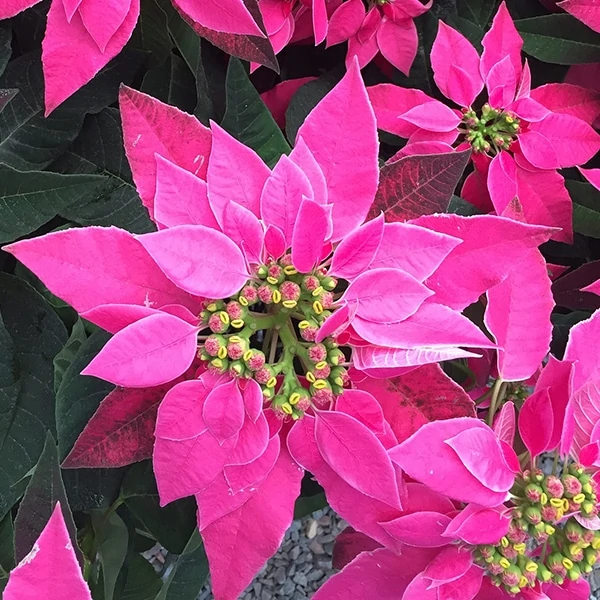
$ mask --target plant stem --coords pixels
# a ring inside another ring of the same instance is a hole
[[[495,382],[492,391],[492,396],[490,401],[490,405],[488,414],[487,423],[490,427],[492,427],[495,414],[504,394],[505,386],[503,380],[499,377]]]

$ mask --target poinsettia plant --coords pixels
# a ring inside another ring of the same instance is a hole
[[[277,550],[292,521],[328,504],[349,526],[335,542],[332,571],[314,598],[398,599],[589,598],[588,576],[600,556],[600,357],[594,350],[600,324],[600,185],[599,91],[588,76],[600,62],[600,36],[593,2],[390,0],[244,0],[10,1],[0,8],[0,588],[7,599],[195,599],[208,576],[216,600],[238,599]],[[170,566],[162,569],[143,557],[157,543]]]

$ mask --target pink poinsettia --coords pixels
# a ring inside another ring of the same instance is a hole
[[[425,13],[432,6],[432,0],[426,3],[416,0],[386,0],[373,3],[367,10],[362,0],[347,0],[332,14],[327,35],[327,45],[331,46],[348,41],[347,66],[357,57],[361,69],[379,54],[407,76],[416,55],[418,44],[418,35],[414,22],[415,18]]]
[[[54,600],[91,600],[92,596],[81,572],[64,519],[60,505],[58,502],[51,516],[30,552],[10,574],[9,581],[3,593],[4,600],[38,600],[45,597]]]
[[[357,64],[309,115],[299,131],[294,149],[270,170],[254,151],[237,141],[214,123],[208,130],[194,118],[126,87],[120,93],[125,144],[137,189],[159,231],[135,236],[121,229],[92,227],[57,232],[6,247],[88,320],[115,334],[83,372],[132,390],[169,386],[157,412],[153,461],[162,504],[193,494],[198,502],[198,521],[210,563],[216,598],[236,598],[278,546],[291,520],[303,470],[288,454],[286,440],[293,422],[313,419],[327,460],[338,476],[379,501],[400,510],[404,485],[382,442],[361,420],[361,411],[338,408],[346,394],[351,353],[361,357],[354,365],[366,371],[398,371],[447,358],[474,354],[466,349],[495,345],[459,311],[437,301],[435,292],[423,283],[462,240],[417,224],[386,224],[381,216],[364,224],[378,186],[376,123]],[[174,384],[198,358],[201,364],[194,379]],[[79,438],[78,451],[86,448],[86,440]],[[538,235],[524,227],[525,238]]]
[[[137,23],[140,12],[140,0],[53,0],[50,6],[46,31],[42,46],[42,57],[45,85],[45,112],[46,116],[89,81],[113,58],[121,51],[130,38]],[[242,0],[227,0],[216,2],[209,0],[198,2],[191,0],[174,0],[174,5],[194,23],[218,32],[265,37]],[[36,4],[41,0],[9,0],[0,6],[0,19],[9,18]],[[65,78],[65,70],[68,66],[69,76]]]
[[[461,147],[470,145],[473,149],[474,173],[466,179],[462,195],[485,212],[491,211],[518,220],[561,228],[553,236],[556,240],[568,242],[572,239],[571,203],[562,178],[555,170],[585,163],[600,149],[600,137],[590,125],[600,113],[600,102],[595,94],[572,85],[550,84],[531,91],[529,66],[521,60],[522,39],[515,28],[506,6],[503,2],[482,42],[484,50],[481,56],[462,34],[442,22],[432,49],[431,60],[435,81],[441,92],[462,110],[453,109],[417,90],[382,84],[368,89],[380,128],[410,140],[401,154],[452,151],[452,144],[459,141]],[[480,94],[485,87],[488,99],[480,110],[476,109]],[[573,94],[581,99],[573,104]]]
[[[594,0],[562,0],[561,2],[557,2],[557,5],[595,31],[600,33],[600,12],[598,3]]]

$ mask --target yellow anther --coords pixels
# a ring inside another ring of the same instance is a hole
[[[501,545],[503,548],[507,548],[510,544],[510,543],[507,537],[502,537],[500,541]]]
[[[344,381],[341,377],[337,377],[334,379],[334,383],[339,386],[342,387],[344,386]]]
[[[558,498],[551,498],[550,501],[551,506],[560,509],[563,507],[563,500]]]
[[[595,550],[600,550],[600,538],[594,538],[594,539],[591,543],[592,548]]]
[[[223,311],[222,310],[219,314],[219,317],[222,323],[227,324],[229,324],[230,320],[229,314],[227,312]]]
[[[500,567],[501,565],[504,569],[508,569],[509,568],[511,564],[509,560],[504,557],[502,557],[499,561]]]
[[[287,402],[286,402],[280,406],[283,412],[289,415],[290,415],[293,413],[293,409],[291,405]]]
[[[581,493],[573,497],[573,502],[580,504],[584,502],[586,498],[585,494]]]
[[[552,573],[549,570],[545,569],[541,574],[542,579],[544,582],[548,582],[552,577]]]
[[[217,310],[217,304],[215,303],[211,303],[207,305],[206,308],[208,311],[213,312]]]
[[[273,292],[272,299],[275,304],[276,304],[280,303],[282,298],[281,293],[279,290],[274,290]]]
[[[520,592],[520,587],[516,586],[514,586],[510,588],[509,591],[511,594],[516,594]]]
[[[323,306],[320,301],[316,300],[318,301],[314,301],[312,305],[313,309],[314,312],[318,315],[322,314],[324,309],[323,310]]]
[[[232,343],[240,343],[244,341],[242,337],[234,335],[233,335],[229,337],[229,341]]]
[[[266,386],[268,388],[273,388],[276,386],[277,382],[277,378],[274,376],[267,381]]]
[[[289,265],[283,268],[284,272],[287,275],[294,275],[298,273],[298,271],[291,265]]]
[[[568,570],[572,569],[574,563],[568,558],[564,557],[561,562],[562,562],[562,565]]]
[[[589,514],[591,514],[593,512],[594,508],[594,504],[590,502],[584,502],[582,505],[582,509],[584,513]]]
[[[225,359],[227,356],[227,348],[223,346],[218,349],[217,356],[220,359]]]
[[[221,359],[217,358],[216,358],[211,361],[211,365],[215,367],[215,368],[219,368],[219,369],[223,367],[223,363]]]
[[[525,576],[522,575],[520,578],[519,582],[519,586],[520,588],[524,588],[528,586],[528,581]]]
[[[295,421],[301,418],[301,414],[297,413],[294,413],[291,415],[293,420]]]
[[[524,554],[526,550],[526,544],[524,543],[518,543],[520,544],[515,544],[513,547],[515,551],[519,554]]]
[[[289,400],[289,404],[293,406],[295,406],[300,401],[301,397],[302,396],[298,393],[294,393],[290,396]]]
[[[278,283],[278,279],[270,276],[266,278],[267,282],[273,285],[277,284]]]
[[[578,553],[581,549],[581,547],[577,544],[574,543],[569,545],[568,550],[571,555],[574,555]]]
[[[233,328],[239,329],[243,327],[245,323],[244,324],[244,320],[240,319],[236,319],[230,322]]]
[[[532,561],[528,561],[525,566],[525,570],[529,572],[537,572],[538,568],[538,564]]]
[[[328,384],[327,385],[327,381],[322,379],[317,379],[319,380],[315,380],[313,384],[314,388],[318,390],[326,388]]]
[[[540,504],[542,505],[546,505],[548,502],[548,498],[546,494],[544,493],[542,493],[540,497]]]
[[[240,304],[245,307],[249,305],[249,302],[246,297],[240,296],[238,301],[239,301]]]
[[[563,503],[562,509],[563,513],[567,512],[569,509],[569,503],[568,499],[564,498],[562,499]]]
[[[253,355],[253,351],[250,349],[243,354],[243,360],[246,361],[250,360],[251,359]]]
[[[316,380],[316,378],[312,372],[307,372],[306,377],[306,378],[310,383],[314,383]]]
[[[318,286],[315,290],[312,291],[312,295],[313,297],[317,297],[321,295],[324,291],[324,289],[322,286]]]
[[[562,508],[558,509],[556,509],[556,514],[555,521],[559,521],[563,518],[564,514],[564,512]]]
[[[588,494],[592,494],[593,490],[593,489],[590,483],[588,482],[582,486],[582,490],[586,493]]]
[[[327,366],[327,362],[325,361],[319,361],[315,366],[316,369],[323,369]]]
[[[505,121],[508,123],[513,123],[514,121],[514,119],[510,116],[506,115],[508,116],[505,116]]]
[[[298,325],[299,329],[303,330],[308,328],[310,327],[310,323],[306,320],[302,320],[304,321],[300,321]]]
[[[556,529],[552,526],[548,524],[546,524],[545,527],[545,533],[550,536],[552,536],[556,531]]]
[[[285,308],[292,309],[296,307],[297,305],[297,301],[293,300],[286,300],[282,302],[282,304]]]

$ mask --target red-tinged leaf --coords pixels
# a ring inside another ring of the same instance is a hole
[[[72,306],[80,313],[105,304],[132,304],[157,308],[171,304],[182,304],[194,312],[200,310],[201,302],[179,288],[164,275],[140,243],[127,231],[116,228],[89,227],[85,228],[73,228],[22,241],[3,247],[37,275],[51,291]]]
[[[560,306],[574,310],[595,310],[600,308],[600,297],[594,293],[594,283],[600,281],[600,260],[589,262],[559,278],[552,284],[552,290],[556,304]]]
[[[164,313],[149,316],[133,323],[113,336],[100,352],[82,372],[83,375],[94,376],[124,387],[142,388],[161,385],[174,380],[185,372],[191,365],[195,357],[197,348],[197,334],[198,328],[170,314]]]
[[[458,310],[462,310],[479,299],[481,294],[503,281],[516,263],[522,260],[525,251],[538,246],[549,239],[554,232],[551,228],[520,223],[501,217],[485,215],[466,217],[455,215],[433,215],[420,217],[415,224],[462,239],[463,243],[456,247],[447,257],[426,283],[429,288],[435,290],[437,301]]]
[[[351,280],[366,270],[372,262],[381,243],[384,231],[384,219],[381,215],[373,220],[363,225],[344,238],[336,248],[329,273],[333,276],[340,277]]]
[[[475,416],[475,404],[464,390],[442,371],[439,365],[425,365],[404,375],[387,380],[372,379],[367,378],[356,386],[368,392],[380,402],[386,419],[401,443],[411,435],[422,425],[433,420]]]
[[[203,26],[189,16],[174,3],[175,7],[183,18],[194,31],[198,35],[206,39],[211,43],[230,55],[271,68],[278,73],[279,67],[274,51],[268,38],[255,35],[241,35],[216,31]],[[262,17],[257,0],[244,0],[244,4],[261,31],[265,31]]]
[[[212,587],[216,598],[231,600],[237,598],[264,564],[278,550],[286,531],[293,519],[294,503],[300,491],[300,483],[304,473],[292,459],[286,449],[282,448],[281,453],[273,469],[251,497],[241,507],[219,519],[203,529],[202,535],[210,566]]]
[[[235,435],[239,432],[242,427],[244,420],[244,405],[242,396],[236,379],[232,379],[231,381],[217,386],[211,390],[205,401],[203,411],[203,419],[209,430],[217,439],[221,443]]]
[[[430,549],[406,547],[402,549],[402,556],[384,548],[369,552],[361,553],[339,573],[334,575],[313,595],[313,600],[355,600],[367,598],[375,598],[379,600],[398,600],[400,593],[405,590],[413,578],[424,569],[436,552]]]
[[[451,198],[469,161],[470,151],[439,154],[407,156],[386,165],[381,169],[378,189],[368,217],[373,217],[384,211],[387,222],[405,221],[422,216],[446,211]]]
[[[563,1],[556,4],[584,23],[593,30],[600,33],[600,17],[597,4],[594,0],[561,0]]]
[[[518,422],[520,435],[532,458],[536,457],[546,450],[551,449],[549,446],[553,434],[554,418],[550,396],[547,388],[535,392],[527,398],[519,413]]]
[[[123,126],[124,145],[137,189],[144,204],[153,217],[153,204],[156,191],[156,177],[157,171],[155,153],[205,180],[211,144],[211,132],[194,117],[147,95],[124,86],[120,90],[119,103]]]
[[[171,385],[159,386],[160,387],[138,389],[118,388],[111,392],[102,402],[79,436],[73,448],[62,464],[62,468],[113,468],[128,465],[151,457],[154,444],[154,432],[158,407]]]
[[[483,544],[497,544],[500,540],[508,531],[511,519],[502,506],[495,508],[487,508],[481,507],[475,504],[468,504],[452,521],[444,533],[444,537],[458,539],[474,545]]]
[[[320,452],[327,464],[347,483],[364,494],[401,509],[398,486],[394,469],[385,449],[374,433],[359,421],[347,414],[332,412],[319,412],[315,424],[315,437]]]
[[[327,182],[328,202],[333,205],[333,240],[337,242],[364,222],[375,195],[379,173],[377,162],[378,143],[375,117],[360,74],[358,63],[354,61],[343,78],[310,113],[298,131],[297,139],[302,138],[320,166]],[[327,131],[328,135],[323,137],[323,131]]]
[[[504,281],[487,292],[488,302],[484,320],[487,327],[494,337],[499,347],[497,354],[499,375],[506,381],[519,381],[528,379],[536,372],[549,350],[552,333],[552,325],[550,318],[554,304],[550,287],[551,283],[548,275],[544,258],[538,250],[530,250],[523,255],[520,261],[512,265],[512,270]]]
[[[356,531],[351,527],[346,527],[335,539],[333,550],[332,561],[334,569],[341,570],[362,552],[370,552],[382,546],[379,543],[361,532]]]
[[[287,440],[289,449],[295,460],[311,473],[326,491],[327,499],[332,508],[358,531],[362,532],[387,547],[396,550],[400,550],[400,545],[383,529],[379,523],[391,520],[400,515],[398,509],[364,494],[344,481],[326,462],[320,452],[315,439],[315,418],[311,416],[306,416],[292,427]]]
[[[4,600],[38,600],[45,598],[56,600],[91,600],[92,596],[79,567],[60,506],[58,502],[50,519],[30,552],[12,572],[3,594]]]
[[[499,439],[503,441],[512,447],[514,442],[514,438],[516,430],[516,416],[514,403],[511,401],[507,401],[502,407],[496,416],[493,425],[493,429]]]
[[[244,255],[236,244],[222,232],[199,225],[182,225],[153,233],[139,235],[137,238],[168,278],[183,289],[197,296],[212,298],[227,298],[240,290],[249,276]]]
[[[382,524],[381,525],[390,535],[402,543],[410,546],[427,547],[431,548],[436,547],[440,547],[448,545],[451,541],[441,536],[450,523],[451,519],[449,516],[435,512],[424,510],[407,515],[402,516]]]

